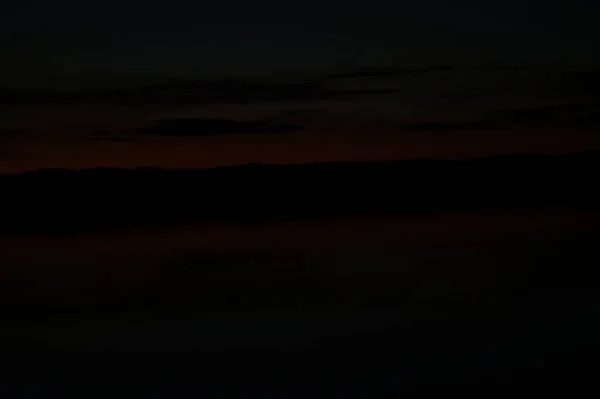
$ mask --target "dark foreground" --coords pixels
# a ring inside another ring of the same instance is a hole
[[[363,223],[320,225],[292,235],[292,244],[285,248],[282,230],[275,230],[252,249],[233,247],[214,254],[188,243],[185,250],[169,250],[159,263],[154,252],[119,255],[114,271],[106,265],[103,274],[91,269],[78,273],[66,266],[49,274],[40,270],[50,253],[28,270],[17,251],[2,247],[20,273],[4,265],[3,301],[2,346],[2,389],[16,388],[28,398],[72,395],[78,397],[254,397],[374,397],[417,389],[454,386],[527,386],[544,391],[561,385],[573,390],[595,382],[600,343],[598,273],[600,228],[597,211],[551,210],[536,214],[498,213],[411,219]],[[331,239],[337,230],[351,232]],[[34,277],[60,275],[39,281]],[[205,245],[214,249],[216,241]]]

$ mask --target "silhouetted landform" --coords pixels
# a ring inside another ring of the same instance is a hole
[[[273,219],[298,219],[331,217],[347,215],[385,215],[481,208],[507,209],[552,206],[598,206],[600,198],[595,182],[600,165],[600,152],[584,152],[559,155],[511,155],[469,160],[450,161],[440,160],[416,160],[381,162],[321,163],[295,165],[269,165],[255,164],[207,169],[170,170],[150,167],[131,169],[102,168],[78,170],[48,169],[13,175],[0,176],[2,191],[2,206],[1,230],[57,232],[63,230],[141,225],[145,226],[215,220],[258,221]]]

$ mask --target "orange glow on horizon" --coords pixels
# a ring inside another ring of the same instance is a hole
[[[128,142],[98,142],[85,139],[55,140],[45,139],[37,143],[25,143],[4,156],[0,164],[0,173],[18,173],[29,170],[48,168],[72,168],[115,167],[132,168],[140,166],[152,166],[168,168],[200,168],[251,163],[284,164],[337,161],[368,161],[422,158],[441,158],[478,157],[506,153],[564,152],[600,148],[600,140],[589,134],[569,134],[568,141],[563,140],[567,133],[543,134],[523,134],[519,132],[475,132],[450,136],[431,133],[408,134],[384,132],[368,132],[355,130],[335,131],[312,130],[278,135],[234,135],[194,138],[144,137],[138,141]]]

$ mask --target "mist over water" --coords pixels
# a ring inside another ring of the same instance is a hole
[[[361,279],[367,289],[369,277],[380,280],[379,289],[387,284],[391,290],[397,282],[412,289],[435,290],[437,280],[461,285],[474,284],[473,276],[481,274],[488,264],[498,264],[506,257],[512,264],[586,224],[592,226],[597,215],[592,212],[548,210],[526,212],[441,214],[388,218],[350,218],[305,222],[284,222],[258,225],[220,224],[188,226],[136,231],[132,230],[48,237],[42,236],[17,236],[0,240],[2,272],[10,280],[20,280],[20,289],[15,294],[25,300],[38,297],[88,297],[92,292],[103,297],[144,286],[151,291],[170,286],[178,294],[186,290],[195,291],[205,285],[216,279],[242,280],[245,286],[291,282],[301,277],[319,280],[324,286],[341,287],[347,279]]]
[[[595,306],[597,248],[599,215],[596,211],[547,209],[532,211],[446,213],[388,218],[349,218],[304,222],[260,224],[204,224],[147,230],[128,230],[69,236],[14,236],[0,240],[1,290],[6,326],[2,331],[2,340],[21,351],[35,353],[53,350],[62,353],[212,353],[219,359],[231,350],[249,354],[245,361],[256,362],[252,351],[309,351],[322,347],[336,359],[357,352],[368,358],[370,353],[398,353],[411,367],[431,355],[453,364],[458,357],[478,365],[482,344],[489,356],[518,356],[552,339],[552,350],[567,350],[595,339],[590,315]],[[523,328],[548,334],[546,341],[519,335]],[[460,372],[442,365],[443,378]],[[464,371],[462,378],[471,378],[471,371]]]

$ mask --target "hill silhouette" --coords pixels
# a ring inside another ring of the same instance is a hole
[[[549,206],[597,206],[600,195],[594,187],[594,175],[600,164],[600,151],[556,155],[510,155],[468,160],[415,160],[380,162],[319,163],[295,165],[272,165],[254,164],[206,169],[188,169],[172,170],[150,167],[132,169],[102,168],[77,170],[59,169],[45,169],[14,175],[0,175],[3,205],[0,231],[42,231],[49,232],[130,226],[146,226],[203,221],[264,221],[272,219],[305,219],[346,215],[405,214],[451,210],[488,208],[507,209]]]

